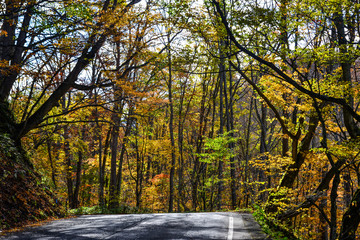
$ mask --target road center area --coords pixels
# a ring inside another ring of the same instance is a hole
[[[242,214],[230,212],[215,212],[213,213],[179,213],[117,215],[93,215],[81,216],[76,218],[60,220],[38,227],[29,228],[22,232],[17,232],[0,238],[1,239],[47,239],[45,240],[56,239],[86,240],[95,239],[188,239],[226,239],[230,240],[241,239],[265,239],[259,227],[250,214]]]

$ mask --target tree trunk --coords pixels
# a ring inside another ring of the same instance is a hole
[[[228,132],[230,132],[229,136],[233,139],[234,138],[234,134],[233,132],[234,128],[233,107],[233,98],[234,94],[232,78],[232,73],[231,65],[229,65],[229,70],[228,68],[229,76],[229,89],[228,89],[226,80],[225,82],[224,80],[224,95],[226,110],[226,127]],[[231,202],[231,208],[234,210],[236,207],[237,200],[236,191],[236,183],[235,162],[235,158],[232,154],[235,147],[235,143],[231,141],[228,146],[231,153],[230,159],[230,180]],[[230,59],[230,55],[228,54],[228,58]]]
[[[337,39],[339,46],[339,50],[344,57],[348,55],[347,45],[346,47],[347,41],[345,32],[344,19],[342,13],[342,7],[339,2],[337,12],[334,14],[333,21],[337,31]],[[354,100],[351,94],[351,86],[352,88],[351,79],[351,64],[348,60],[344,60],[340,62],[342,70],[342,81],[349,84],[348,88],[345,92],[347,93],[347,103],[353,108]],[[356,124],[353,117],[349,111],[343,106],[343,117],[344,123],[346,127],[351,138],[355,138],[360,135],[360,129]]]
[[[261,154],[265,154],[268,150],[267,145],[267,109],[265,105],[261,103],[260,104],[260,113],[259,113],[257,105],[257,100],[255,100],[255,104],[256,114],[258,118],[260,125],[260,130],[261,128],[260,135],[260,146],[259,153],[263,156],[259,156],[265,160],[267,156]],[[264,201],[265,201],[266,196],[265,192],[262,191],[265,189],[265,183],[266,180],[264,170],[260,169],[258,169],[258,176],[259,182],[265,182],[260,187],[259,185],[259,191],[263,192],[259,195],[259,200]]]
[[[196,141],[195,146],[196,144],[196,153],[194,157],[194,163],[191,175],[192,193],[192,203],[193,211],[196,211],[198,206],[198,187],[199,187],[201,171],[202,171],[200,163],[200,156],[199,156],[202,151],[204,135],[206,127],[206,121],[205,121],[207,114],[205,111],[206,93],[206,84],[204,81],[202,84],[202,93],[200,107],[198,133],[197,131]]]
[[[286,188],[291,189],[297,177],[301,167],[302,166],[309,151],[310,145],[315,133],[317,127],[319,122],[319,117],[314,114],[310,116],[309,122],[308,131],[304,138],[302,139],[300,148],[297,150],[298,144],[296,139],[293,139],[292,147],[293,146],[292,152],[293,163],[288,166],[278,186],[278,189],[282,188]],[[266,212],[269,213],[274,213],[278,211],[278,207],[273,200],[283,197],[276,194],[271,194],[267,201]]]
[[[316,116],[310,116],[308,131],[304,138],[302,139],[300,148],[299,150],[295,152],[295,148],[297,145],[293,144],[293,152],[297,154],[293,155],[293,159],[294,163],[291,164],[287,169],[285,173],[280,182],[279,187],[281,187],[292,188],[296,178],[297,177],[301,167],[304,162],[310,148],[310,144],[314,136],[317,127],[319,122],[319,118]]]
[[[103,154],[103,159],[100,158],[101,154],[99,154],[99,196],[99,203],[101,207],[103,207],[105,206],[104,195],[105,175],[106,161],[108,153],[110,138],[111,130],[108,130],[105,142]]]
[[[63,127],[64,133],[64,141],[63,149],[65,157],[66,177],[66,183],[67,187],[68,199],[69,208],[73,208],[73,187],[72,168],[72,156],[70,152],[70,151],[68,127],[67,125]]]
[[[352,198],[351,203],[349,207],[346,211],[344,215],[343,214],[342,224],[339,236],[339,240],[355,240],[356,238],[356,231],[360,222],[360,189],[357,189],[355,193]]]
[[[132,109],[129,110],[129,115],[127,120],[125,132],[122,144],[121,152],[120,153],[118,169],[117,174],[117,193],[118,197],[120,197],[122,181],[122,171],[124,158],[126,150],[127,138],[130,136],[132,125],[133,120],[131,114],[132,116]]]
[[[174,115],[174,107],[172,93],[173,95],[172,88],[172,61],[171,57],[170,38],[170,32],[167,36],[168,44],[167,49],[168,47],[168,61],[169,67],[168,65],[169,70],[168,89],[168,93],[170,112],[169,125],[169,129],[171,148],[171,158],[170,169],[169,198],[169,206],[168,210],[169,212],[173,212],[174,195],[174,183],[175,165],[176,161],[175,150],[174,127],[173,128]]]
[[[340,181],[340,173],[338,172],[336,172],[335,177],[334,177],[330,196],[331,204],[330,215],[331,215],[330,234],[330,240],[336,240],[337,234],[337,202],[338,193],[337,195],[338,188]]]
[[[118,206],[118,202],[116,190],[116,183],[117,175],[116,177],[117,165],[118,144],[119,132],[120,118],[121,117],[117,116],[118,112],[115,112],[113,117],[114,125],[112,129],[111,138],[110,148],[111,150],[111,160],[110,173],[109,194],[109,207],[110,209],[119,207]]]
[[[178,126],[178,149],[179,153],[178,160],[178,196],[179,200],[178,200],[181,204],[183,209],[187,208],[186,207],[184,203],[184,197],[183,193],[184,183],[183,179],[184,167],[183,146],[183,142],[184,136],[183,134],[184,126],[183,122],[185,121],[185,115],[184,117],[182,116],[183,106],[183,102],[185,91],[182,91],[182,95],[180,97],[179,109]],[[178,206],[178,211],[180,211],[180,206]],[[184,120],[181,119],[184,118]]]
[[[54,185],[55,190],[57,188],[56,177],[56,171],[54,166],[54,162],[52,157],[51,140],[48,138],[46,142],[47,147],[48,155],[49,160],[51,169],[51,178]]]
[[[225,124],[223,112],[224,112],[224,105],[223,101],[224,95],[224,87],[226,83],[225,60],[225,58],[222,47],[223,49],[225,46],[225,41],[221,40],[219,44],[220,61],[219,66],[219,111],[220,123],[219,136],[223,135],[224,131]],[[218,165],[218,183],[217,202],[217,206],[218,210],[220,210],[222,206],[222,202],[223,180],[223,160],[219,158]]]
[[[251,95],[249,110],[248,120],[246,128],[245,147],[245,152],[244,156],[245,160],[244,167],[244,174],[245,194],[245,198],[244,196],[245,202],[245,208],[248,208],[249,199],[250,195],[249,178],[249,161],[250,155],[249,157],[250,141],[251,124],[253,105],[253,99]]]
[[[142,198],[141,200],[142,195],[143,185],[142,186],[143,181],[144,165],[144,154],[141,154],[141,157],[140,155],[138,139],[138,128],[137,126],[135,127],[136,131],[135,145],[136,163],[136,184],[135,188],[136,188],[135,192],[136,196],[136,206],[139,210],[141,208]]]
[[[78,153],[78,160],[77,164],[76,173],[75,188],[73,194],[73,199],[72,204],[73,204],[72,208],[78,208],[79,206],[79,194],[81,182],[81,174],[82,168],[83,154],[80,149],[80,151]]]

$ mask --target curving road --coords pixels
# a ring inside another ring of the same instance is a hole
[[[60,239],[83,240],[114,239],[124,240],[137,239],[143,240],[158,239],[194,239],[198,240],[203,239],[222,239],[235,240],[266,239],[266,236],[261,232],[260,228],[253,218],[251,214],[242,214],[231,212],[216,212],[214,213],[192,213],[148,214],[116,215],[93,215],[81,216],[76,218],[54,221],[42,226],[29,228],[23,231],[0,237],[0,239],[32,239],[50,240]]]

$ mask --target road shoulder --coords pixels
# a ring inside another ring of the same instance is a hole
[[[261,228],[261,227],[256,221],[251,213],[241,213],[241,215],[244,221],[244,229],[248,230],[251,234],[252,239],[257,240],[271,240],[271,238],[264,233]]]

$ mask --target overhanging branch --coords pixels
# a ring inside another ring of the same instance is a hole
[[[273,64],[274,63],[269,62],[255,54],[240,44],[236,39],[230,28],[218,1],[212,0],[211,2],[215,7],[216,11],[219,15],[224,26],[230,39],[235,45],[238,49],[250,57],[254,59],[260,63],[268,67],[278,74],[285,81],[293,86],[298,90],[303,93],[313,98],[325,101],[334,103],[340,105],[351,114],[353,118],[360,122],[360,115],[356,113],[352,107],[348,104],[345,99],[332,97],[316,93],[307,89],[302,86]]]

